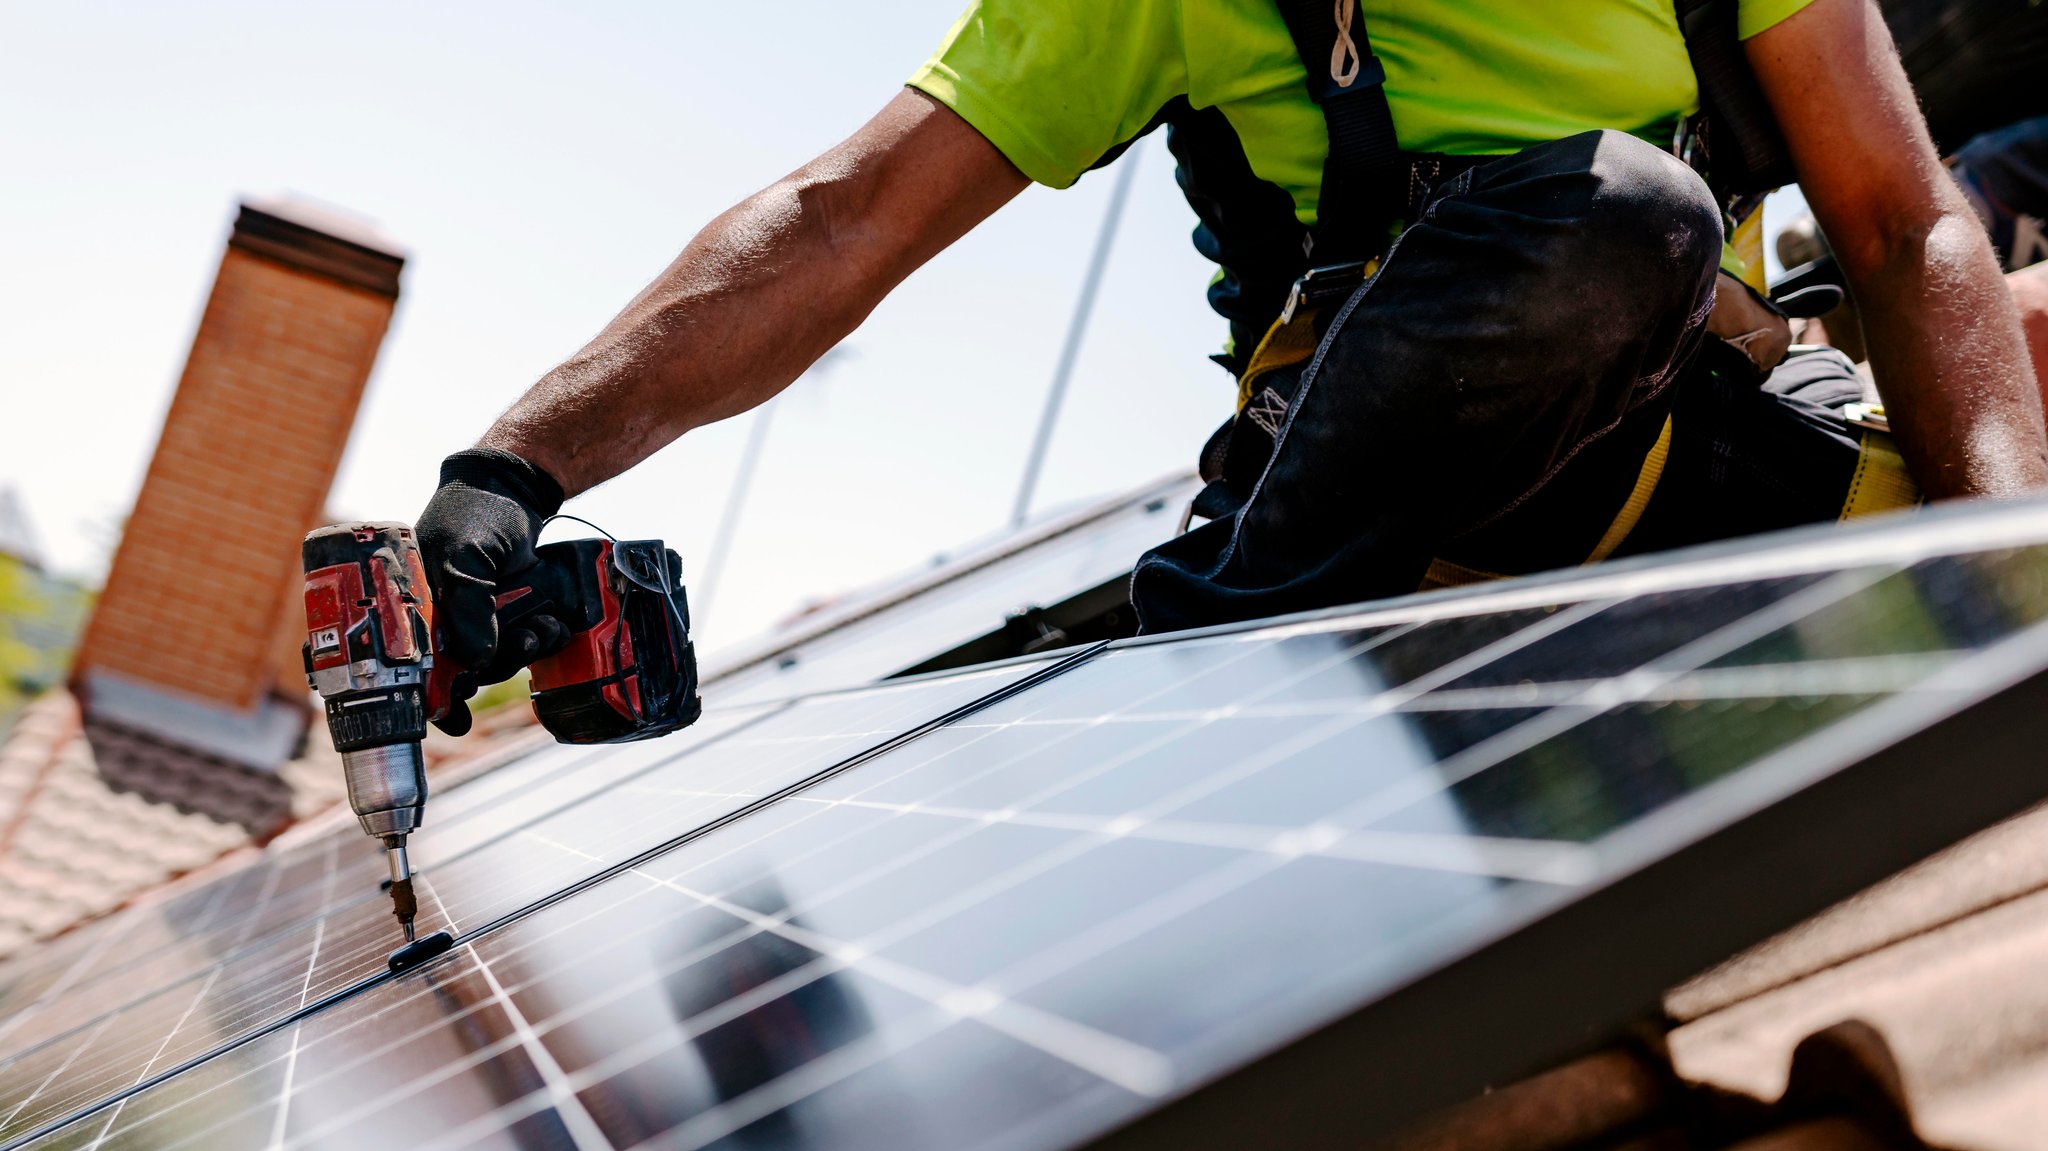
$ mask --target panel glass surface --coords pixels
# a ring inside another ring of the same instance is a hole
[[[434,840],[423,844],[418,885],[423,916],[431,905],[436,921],[458,931],[479,927],[618,863],[665,844],[679,834],[723,819],[846,759],[1039,671],[1042,664],[1028,663],[994,670],[806,698],[696,746],[688,756],[668,758],[529,821],[471,819],[451,837],[459,854],[443,855]]]
[[[81,927],[0,967],[0,1059],[19,1045],[11,1039],[44,1004],[67,995],[90,995],[105,1009],[139,997],[214,964],[255,938],[306,923],[354,892],[370,899],[369,889],[385,872],[382,850],[350,821],[288,847],[276,845],[208,882]],[[435,780],[427,835],[438,835],[510,797],[529,796],[541,784],[580,774],[599,775],[593,756],[610,763],[609,750],[543,744],[532,752],[454,787]]]
[[[1641,861],[1613,845],[1656,818],[1701,806],[1725,780],[1755,774],[1886,702],[1970,699],[1984,649],[2036,630],[2048,613],[2048,548],[1721,587],[1368,627],[1336,620],[1174,642],[1126,645],[651,856],[634,850],[649,811],[702,826],[774,792],[809,747],[823,763],[893,727],[887,693],[807,699],[449,859],[429,873],[466,931],[523,898],[518,912],[429,967],[374,987],[56,1130],[39,1147],[313,1147],[381,1141],[401,1129],[409,1146],[1053,1148],[1085,1139],[1538,918]],[[157,1055],[225,1013],[204,998],[152,1007]],[[540,907],[519,894],[601,871],[604,881]],[[54,1051],[29,1106],[51,1091],[85,1097]]]
[[[296,853],[289,859],[264,857],[162,903],[138,907],[110,918],[82,938],[85,945],[54,957],[35,955],[39,962],[8,987],[5,1018],[0,1018],[0,1064],[26,1049],[168,987],[197,978],[224,961],[254,950],[279,931],[302,927],[350,902],[350,886],[373,894],[384,869],[374,843],[359,835],[354,839],[324,839],[315,850]]]
[[[369,924],[389,902],[378,886],[387,872],[381,847],[350,823],[291,850],[267,852],[246,866],[170,899],[118,915],[79,934],[81,940],[7,972],[10,978],[0,996],[0,1069],[13,1056],[175,986],[203,978],[218,965],[261,962],[260,951],[276,937],[292,936],[287,946],[298,946],[321,918],[370,908]],[[428,826],[414,839],[415,856],[453,857],[463,844],[503,833],[507,818],[527,823],[566,802],[714,737],[760,713],[739,709],[708,715],[682,737],[594,753],[593,749],[550,745],[485,777],[494,787],[455,787],[430,799]],[[487,825],[483,836],[467,825],[473,820]]]
[[[632,856],[723,817],[775,791],[1040,670],[1030,664],[804,700],[793,707],[713,712],[680,736],[612,749],[609,757],[572,775],[533,777],[533,794],[508,793],[444,827],[432,819],[418,838],[419,932],[464,930],[521,909]],[[360,840],[369,867],[329,873],[329,912],[274,931],[253,908],[229,919],[239,934],[229,939],[202,930],[165,961],[171,972],[151,990],[108,1002],[93,983],[43,1003],[24,1015],[0,1065],[0,1096],[13,1113],[0,1112],[1,1142],[265,1026],[380,972],[390,951],[402,943],[377,884],[383,866],[367,837],[342,835],[336,845]],[[227,879],[230,891],[253,881],[238,874]]]

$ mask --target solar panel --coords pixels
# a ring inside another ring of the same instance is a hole
[[[61,996],[88,994],[105,999],[105,981],[119,977],[119,993],[135,999],[234,951],[236,941],[289,928],[312,918],[331,905],[339,894],[362,891],[361,876],[375,880],[385,866],[380,850],[349,821],[332,823],[326,833],[289,847],[276,846],[254,864],[121,915],[99,920],[0,966],[0,1058],[21,1044],[19,1031],[39,1013],[29,1009]],[[441,837],[480,812],[516,796],[532,807],[536,790],[571,776],[597,787],[621,758],[588,748],[550,744],[461,787],[435,791],[432,833]],[[726,711],[706,721],[715,730]],[[662,746],[669,756],[680,750],[672,743]]]
[[[683,832],[717,823],[860,753],[1038,673],[1044,665],[1029,663],[997,671],[808,697],[736,725],[729,734],[701,742],[689,756],[660,758],[652,769],[612,779],[535,819],[520,821],[517,809],[496,820],[473,820],[457,830],[459,854],[445,853],[433,835],[424,838],[420,847],[422,926],[477,927],[526,907],[615,864],[661,846]],[[662,740],[626,752],[631,757],[659,758]],[[508,830],[477,842],[476,833],[515,823]]]
[[[29,1097],[0,1131],[39,1147],[294,1147],[403,1139],[412,1148],[483,1145],[949,1147],[1318,1145],[1345,1142],[1519,1072],[1652,1008],[1665,986],[2048,791],[2032,768],[2048,692],[2048,518],[2024,508],[1981,510],[1831,535],[1762,555],[1749,549],[1197,635],[1124,643],[1065,662],[807,699],[747,716],[689,755],[631,770],[594,759],[603,787],[564,790],[523,823],[511,794],[463,824],[505,829],[471,840],[425,873],[462,936],[452,955],[404,976],[350,977],[284,945],[217,967],[205,989],[136,1007],[140,1025],[93,1024],[147,1060],[62,1059],[55,1045],[0,1068],[0,1098]],[[210,1055],[167,1077],[168,1059],[210,1041]]]
[[[417,838],[422,932],[478,926],[557,895],[620,861],[730,816],[783,788],[1043,672],[1047,661],[1027,661],[998,669],[812,697],[785,707],[714,710],[680,738],[630,745],[571,775],[548,772],[532,777],[533,788],[472,807],[447,823],[433,820]],[[314,916],[280,922],[282,909],[262,900],[212,926],[217,910],[197,912],[185,944],[160,958],[136,957],[113,977],[86,978],[8,1021],[16,1032],[0,1039],[0,1099],[16,1100],[0,1116],[0,1140],[29,1131],[79,1106],[262,1030],[298,1009],[379,973],[395,943],[388,902],[376,890],[381,865],[358,832],[333,835],[327,898]],[[235,872],[178,904],[218,910],[284,867]],[[130,927],[123,935],[153,940],[156,932]],[[91,959],[104,965],[115,946]]]
[[[76,944],[33,955],[9,968],[2,1006],[11,1013],[0,1021],[0,1066],[22,1052],[94,1022],[112,1010],[201,977],[218,965],[253,956],[274,936],[305,932],[345,903],[380,904],[376,886],[385,869],[378,848],[350,824],[297,849],[270,853],[258,865],[245,867],[174,898],[94,925]],[[463,835],[463,822],[507,801],[508,795],[459,788],[434,803],[436,843]],[[531,758],[535,768],[553,767],[557,778],[589,755],[588,749],[555,748]],[[529,785],[520,792],[528,811],[545,811],[534,792],[549,775],[509,768],[501,774]],[[598,787],[612,774],[587,764],[585,778]],[[722,725],[714,719],[692,741],[715,733]],[[604,768],[633,762],[627,757],[607,757]],[[665,750],[670,757],[685,749],[670,743]]]

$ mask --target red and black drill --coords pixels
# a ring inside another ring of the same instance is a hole
[[[323,697],[330,734],[342,757],[350,803],[366,833],[381,840],[389,855],[394,912],[412,941],[417,910],[406,849],[407,836],[421,825],[427,790],[421,746],[427,723],[441,719],[474,688],[476,676],[438,652],[438,638],[425,570],[411,527],[398,522],[331,525],[308,534],[302,546],[308,637],[303,653],[309,684]],[[660,542],[587,539],[545,545],[536,550],[537,563],[496,596],[501,637],[536,616],[552,617],[567,634],[566,645],[531,665],[532,704],[539,722],[562,743],[586,744],[631,741],[664,735],[693,723],[701,711],[679,556]]]

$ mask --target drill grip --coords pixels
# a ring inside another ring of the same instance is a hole
[[[474,673],[438,651],[426,683],[427,718],[441,721],[480,685],[505,680],[530,661],[534,711],[543,726],[564,743],[616,742],[657,737],[694,722],[700,712],[686,598],[681,587],[681,559],[658,541],[577,540],[547,545],[537,550],[538,563],[497,594],[499,647],[490,667]],[[521,630],[542,640],[538,649],[521,643]]]
[[[435,662],[427,680],[426,705],[428,720],[443,720],[457,703],[470,697],[478,687],[507,680],[525,666],[546,661],[573,636],[603,623],[604,607],[602,590],[609,541],[581,540],[545,545],[536,551],[537,563],[517,575],[495,595],[498,644],[490,664],[474,669],[464,667],[447,654],[438,625],[434,632]],[[541,646],[530,653],[525,652],[521,632],[533,635]]]

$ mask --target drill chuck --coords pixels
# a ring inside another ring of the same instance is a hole
[[[427,723],[420,684],[399,682],[373,688],[349,690],[325,699],[329,731],[341,756],[349,800],[366,834],[378,837],[408,834],[420,825],[427,790],[421,746]]]
[[[420,744],[416,739],[341,753],[349,801],[365,833],[377,838],[404,837],[420,827],[427,792]]]

